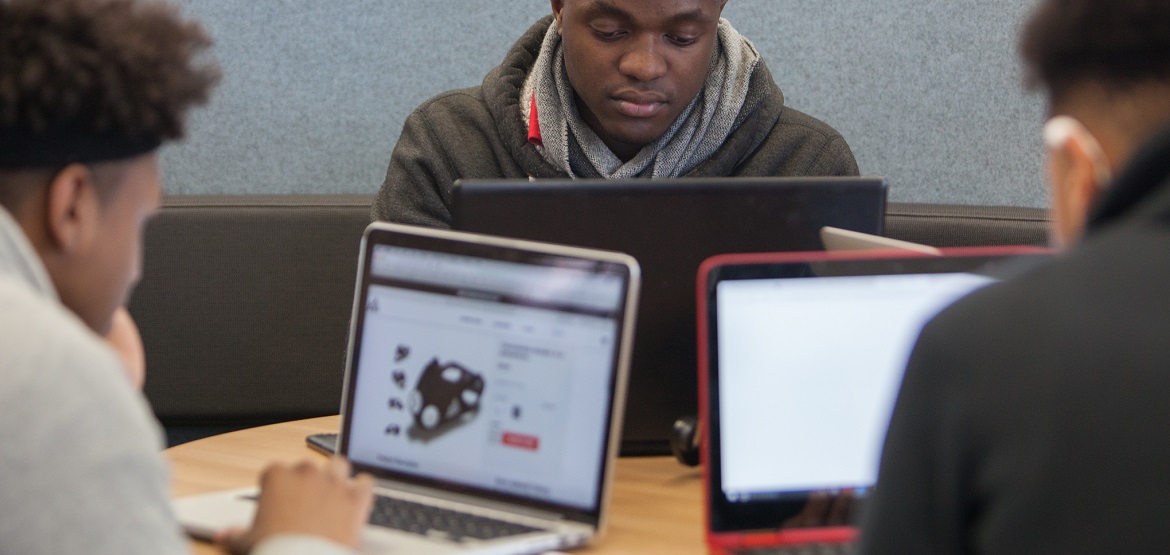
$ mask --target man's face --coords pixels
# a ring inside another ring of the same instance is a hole
[[[113,167],[94,167],[95,179],[113,179],[118,182],[103,184],[114,188],[111,195],[101,201],[91,231],[91,236],[72,262],[74,279],[65,284],[57,284],[63,302],[82,318],[91,328],[100,333],[108,330],[113,312],[127,301],[131,291],[141,275],[141,247],[145,224],[157,211],[161,202],[161,184],[157,152],[132,159],[113,163]]]
[[[568,77],[578,99],[577,105],[583,119],[620,159],[629,160],[643,147],[661,137],[702,88],[717,40],[717,25],[725,0],[551,0],[562,40]]]

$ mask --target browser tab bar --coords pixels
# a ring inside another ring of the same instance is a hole
[[[523,298],[539,302],[554,303],[610,312],[618,309],[621,303],[623,280],[620,275],[600,274],[567,267],[546,267],[445,253],[440,253],[376,244],[372,254],[371,270],[374,276],[386,279],[392,279]]]

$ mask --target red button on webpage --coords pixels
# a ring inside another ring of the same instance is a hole
[[[504,432],[502,435],[502,443],[509,446],[529,450],[536,451],[539,446],[539,437],[511,432]]]

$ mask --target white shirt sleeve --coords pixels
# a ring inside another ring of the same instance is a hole
[[[75,319],[58,310],[10,293],[0,305],[0,388],[0,407],[4,407],[4,418],[0,419],[0,439],[6,447],[0,455],[0,551],[27,555],[79,553],[131,555],[168,555],[189,553],[189,540],[184,537],[169,508],[169,476],[159,451],[162,447],[160,432],[142,397],[132,390],[114,353]]]

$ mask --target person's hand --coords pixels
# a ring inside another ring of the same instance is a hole
[[[369,474],[361,474],[351,480],[349,463],[344,458],[334,457],[323,467],[306,460],[295,465],[275,464],[268,467],[261,476],[261,491],[256,515],[250,530],[231,530],[221,533],[214,541],[235,553],[247,553],[257,544],[267,538],[281,534],[294,534],[319,536],[341,545],[357,548],[361,531],[368,519],[372,505],[374,480]]]
[[[851,488],[834,491],[814,491],[809,495],[809,499],[800,512],[784,521],[781,526],[782,529],[815,527],[822,526],[845,526],[855,519],[856,502],[857,498],[855,491]]]
[[[122,362],[128,378],[135,389],[141,390],[144,384],[145,376],[145,356],[143,343],[136,324],[125,307],[119,307],[113,314],[110,328],[104,336],[105,340],[114,348]]]

